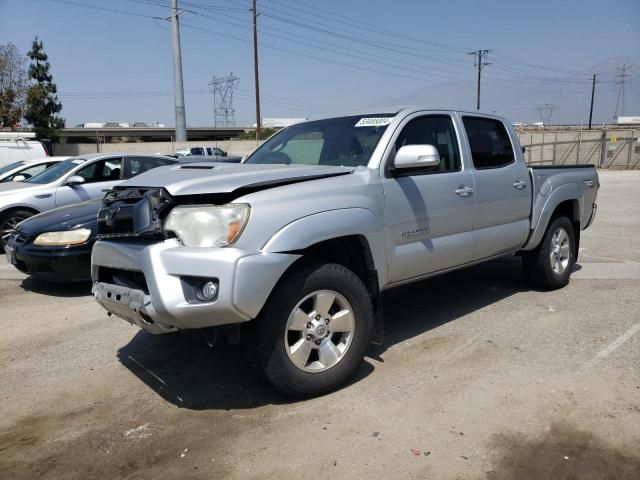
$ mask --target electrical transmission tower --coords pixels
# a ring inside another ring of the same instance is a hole
[[[225,77],[212,77],[212,81],[209,83],[209,87],[214,97],[214,125],[217,129],[218,126],[235,126],[235,111],[233,107],[233,97],[234,91],[237,87],[240,79],[232,73]]]
[[[614,116],[614,120],[619,116],[624,116],[625,106],[625,79],[632,76],[626,72],[631,69],[631,66],[628,66],[624,63],[623,66],[617,69],[619,73],[616,74],[616,84],[619,87]]]
[[[469,52],[469,55],[474,55],[474,67],[477,67],[477,110],[480,110],[480,98],[481,72],[484,67],[492,64],[486,61],[488,54],[493,50],[484,49],[480,49],[480,50]]]
[[[538,111],[541,120],[545,126],[550,124],[551,118],[553,111],[558,109],[557,105],[551,104],[545,104],[537,107],[535,110]]]

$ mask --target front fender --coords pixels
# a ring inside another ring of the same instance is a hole
[[[540,194],[533,207],[532,216],[532,225],[534,226],[527,242],[521,250],[528,251],[535,249],[542,239],[553,214],[559,205],[566,201],[572,201],[574,204],[572,221],[580,219],[583,206],[582,190],[580,185],[576,183],[566,183],[554,189],[546,198]]]
[[[275,233],[265,244],[261,250],[265,252],[281,253],[302,250],[320,242],[345,236],[358,235],[364,236],[368,242],[375,268],[378,273],[378,279],[381,285],[386,284],[387,268],[387,261],[384,234],[384,220],[378,217],[370,210],[363,208],[348,208],[325,211],[300,218],[290,223]]]

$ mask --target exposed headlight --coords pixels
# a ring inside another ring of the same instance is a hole
[[[183,245],[193,247],[221,247],[229,245],[235,241],[248,221],[250,209],[249,205],[243,204],[230,204],[222,206],[206,205],[180,206],[172,208],[163,225],[165,232],[172,232]]]
[[[91,230],[83,228],[74,230],[53,232],[46,232],[39,235],[32,244],[42,246],[58,246],[75,245],[84,243],[91,237]]]

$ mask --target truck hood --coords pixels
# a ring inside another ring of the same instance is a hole
[[[350,167],[333,166],[271,165],[234,164],[210,162],[200,162],[192,164],[183,164],[175,166],[160,167],[146,172],[120,185],[117,189],[133,187],[163,187],[173,196],[198,195],[220,193],[229,193],[238,190],[260,190],[302,181],[306,181],[351,173],[354,169]]]

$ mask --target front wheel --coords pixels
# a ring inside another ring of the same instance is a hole
[[[336,389],[349,380],[361,364],[368,345],[373,318],[373,308],[369,293],[361,281],[353,272],[341,265],[328,263],[297,269],[280,282],[261,314],[255,321],[247,345],[249,355],[260,372],[277,388],[286,394],[298,397],[311,397],[324,394]]]
[[[0,247],[4,246],[9,237],[13,232],[15,227],[24,220],[34,215],[32,212],[25,210],[13,210],[0,216]]]
[[[540,288],[547,290],[553,290],[561,288],[567,285],[575,262],[575,234],[572,222],[565,216],[555,218],[550,224],[540,244],[535,250],[526,253],[522,256],[525,273],[531,283]]]

